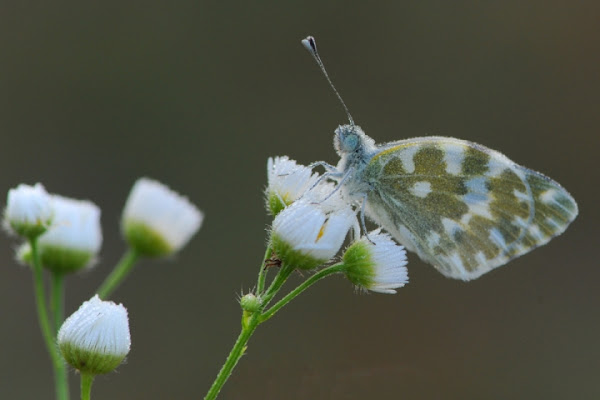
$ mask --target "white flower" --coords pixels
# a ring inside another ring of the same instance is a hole
[[[147,256],[158,256],[170,254],[181,249],[199,229],[203,220],[203,214],[191,203],[184,197],[171,190],[166,186],[156,181],[146,178],[140,178],[134,185],[129,195],[123,212],[122,223],[122,228],[125,236],[132,247],[141,254]]]
[[[45,231],[52,221],[53,214],[50,197],[41,184],[37,183],[36,185],[32,186],[21,184],[16,188],[9,190],[7,198],[7,206],[4,213],[4,222],[6,228],[20,235],[30,238],[38,236]]]
[[[57,195],[52,195],[51,202],[54,212],[54,218],[51,226],[39,239],[39,249],[41,261],[44,266],[54,271],[67,272],[72,272],[91,265],[95,259],[101,247],[102,241],[102,233],[100,223],[100,210],[93,202],[68,198]]]
[[[331,211],[326,210],[318,204],[301,200],[294,203],[279,213],[273,221],[271,237],[271,245],[279,258],[286,263],[302,269],[310,269],[318,266],[328,261],[336,255],[343,243],[348,232],[352,226],[356,224],[356,218],[355,213],[351,207],[346,205]]]
[[[59,330],[57,338],[59,347],[65,359],[69,364],[83,373],[94,374],[108,373],[118,366],[129,353],[131,344],[129,325],[127,311],[122,304],[118,305],[109,301],[103,301],[96,295],[89,300],[83,303],[77,311],[67,318]]]
[[[267,209],[271,212],[272,215],[276,215],[284,208],[300,198],[303,194],[315,184],[319,178],[319,174],[313,172],[311,168],[297,164],[295,160],[290,160],[286,155],[281,157],[269,158],[267,166],[268,181],[268,185],[265,192],[266,196]]]
[[[343,257],[343,261],[346,266],[345,273],[349,280],[356,285],[375,292],[392,294],[397,292],[393,289],[403,287],[408,281],[407,263],[406,252],[403,246],[397,245],[388,234],[382,234],[379,229],[368,234],[371,241],[364,237],[355,242],[348,248]]]

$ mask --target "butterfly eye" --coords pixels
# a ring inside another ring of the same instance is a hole
[[[341,131],[338,137],[341,151],[347,153],[355,151],[358,147],[359,143],[359,138],[355,132]]]
[[[347,150],[348,151],[355,151],[358,146],[358,137],[356,134],[352,133],[347,136],[346,137],[344,141],[344,146]]]
[[[335,133],[336,133],[334,142],[336,149],[339,153],[349,153],[355,151],[360,145],[360,139],[355,131],[355,127],[352,127],[348,125],[345,125],[338,128]]]

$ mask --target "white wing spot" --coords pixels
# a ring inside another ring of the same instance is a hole
[[[402,162],[404,170],[408,173],[412,173],[415,171],[414,156],[421,147],[416,145],[408,147],[402,151],[400,153],[399,157]]]
[[[547,204],[555,200],[556,190],[552,188],[547,190],[540,195],[540,199],[542,203]]]
[[[515,217],[513,220],[512,224],[521,228],[527,228],[528,226],[528,221],[519,217]]]
[[[452,264],[460,274],[462,276],[466,276],[468,275],[461,258],[459,253],[457,252],[456,252],[451,255],[447,257],[448,262]]]
[[[431,183],[427,181],[420,181],[415,183],[413,187],[410,190],[413,195],[417,197],[423,198],[427,197],[428,194],[431,193]]]
[[[427,239],[427,242],[430,247],[433,248],[439,244],[440,242],[441,236],[435,231],[431,233]]]
[[[472,214],[480,216],[486,218],[490,220],[494,220],[494,218],[492,214],[491,213],[489,206],[489,202],[480,202],[482,203],[474,204],[468,204],[469,208],[469,214]]]
[[[444,160],[446,164],[446,172],[453,175],[459,175],[462,171],[462,166],[464,158],[464,146],[460,145],[455,146],[444,149]]]
[[[507,165],[506,161],[498,157],[491,155],[488,164],[488,171],[484,174],[485,176],[496,177],[500,175],[507,169]]]
[[[473,194],[478,194],[483,197],[485,195],[489,192],[488,188],[487,188],[486,184],[489,180],[485,177],[474,177],[465,182],[466,188]]]
[[[536,241],[540,241],[544,239],[545,239],[545,237],[537,224],[533,224],[529,227],[528,232]]]
[[[485,265],[487,262],[487,258],[486,258],[484,253],[480,251],[475,255],[475,259],[477,260],[480,265]]]
[[[513,193],[515,197],[521,201],[521,202],[526,201],[524,202],[529,202],[530,199],[528,194],[517,190],[518,189],[514,189]]]
[[[460,222],[463,226],[467,226],[469,223],[474,214],[471,212],[466,212],[461,218]]]
[[[462,231],[462,226],[461,228],[460,224],[453,220],[448,218],[442,218],[442,223],[447,234],[452,237],[453,234],[458,231]]]
[[[551,226],[555,228],[556,229],[561,228],[562,226],[560,223],[553,218],[549,217],[546,218],[546,223]]]
[[[472,215],[476,215],[484,217],[488,219],[493,220],[494,219],[491,213],[490,208],[490,201],[489,197],[485,194],[474,192],[469,192],[461,197],[461,198],[469,208],[469,212],[462,217],[461,223],[466,224],[470,219]]]
[[[500,231],[496,228],[491,228],[493,229],[490,229],[489,239],[501,249],[502,249],[504,253],[508,251],[508,247],[504,238],[504,237]]]

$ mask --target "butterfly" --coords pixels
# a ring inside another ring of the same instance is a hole
[[[471,280],[544,244],[563,232],[578,214],[577,202],[560,184],[540,173],[516,164],[501,153],[470,141],[438,136],[420,137],[378,145],[355,124],[342,99],[330,80],[318,54],[314,38],[310,36],[301,41],[314,57],[347,113],[350,123],[335,129],[334,145],[340,159],[337,166],[321,163],[328,171],[324,176],[335,180],[344,197],[361,206],[362,228],[366,232],[364,219],[365,215],[390,233],[397,241],[448,277],[463,280]]]

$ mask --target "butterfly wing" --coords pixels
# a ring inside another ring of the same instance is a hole
[[[556,182],[539,173],[517,165],[500,153],[471,142],[446,137],[422,137],[393,143],[379,147],[376,155],[371,158],[364,172],[364,178],[372,187],[367,196],[366,215],[387,230],[408,249],[416,252],[421,259],[431,264],[448,277],[465,280],[473,279],[547,242],[564,231],[578,213],[577,204],[568,192]]]

